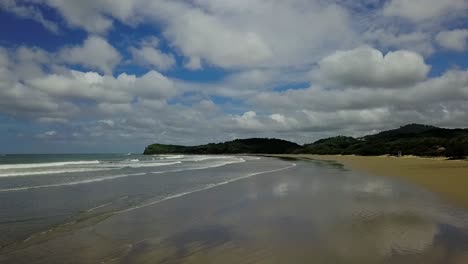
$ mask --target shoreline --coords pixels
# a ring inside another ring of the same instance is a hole
[[[64,225],[38,232],[36,236],[8,245],[0,250],[0,263],[30,263],[32,259],[37,263],[66,263],[72,259],[77,263],[259,263],[305,263],[309,262],[336,263],[415,263],[466,263],[468,248],[468,213],[439,199],[423,189],[344,169],[342,165],[335,162],[311,162],[301,157],[290,157],[287,161],[276,158],[254,159],[224,167],[216,167],[204,170],[167,174],[165,178],[148,175],[103,184],[87,185],[72,189],[64,188],[62,192],[33,191],[26,199],[71,200],[83,199],[82,192],[96,204],[85,208],[93,209],[108,202],[98,197],[108,189],[117,194],[111,201],[126,197],[123,207],[130,208],[119,211],[112,209],[113,214],[103,211]],[[187,189],[172,189],[178,193],[162,201],[156,196],[157,186],[173,186],[197,178],[201,184]],[[3,225],[4,232],[23,230],[32,226],[35,222],[23,221],[17,225]],[[150,197],[141,192],[143,186],[148,186]],[[54,215],[49,206],[43,210],[48,215]],[[68,203],[60,203],[57,209],[68,208]],[[213,178],[224,177],[214,183]],[[180,191],[191,191],[189,196]],[[131,197],[142,197],[136,201]],[[139,201],[142,206],[135,206]]]
[[[428,158],[412,156],[395,157],[391,156],[366,156],[344,155],[326,155],[304,154],[281,154],[279,155],[267,155],[273,157],[293,158],[309,160],[332,161],[339,162],[349,169],[359,171],[378,176],[393,177],[421,186],[433,192],[438,194],[444,199],[468,210],[468,160],[448,160],[444,158]]]

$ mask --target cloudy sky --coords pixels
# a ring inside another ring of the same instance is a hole
[[[141,152],[144,146],[153,142],[184,144],[196,144],[248,137],[275,137],[306,143],[324,137],[342,134],[358,136],[410,123],[422,123],[448,127],[468,127],[468,0],[462,0],[139,0],[0,0],[0,153],[27,152]]]

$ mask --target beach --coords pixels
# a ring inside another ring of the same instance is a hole
[[[446,202],[426,189],[387,177],[378,177],[349,169],[336,162],[283,158],[228,156],[223,164],[195,170],[191,167],[184,170],[155,174],[148,173],[88,183],[3,192],[1,199],[15,199],[24,203],[35,200],[36,204],[58,199],[63,203],[34,208],[37,216],[55,214],[69,207],[69,202],[80,199],[80,203],[74,205],[81,212],[75,217],[59,223],[50,222],[46,229],[28,235],[16,234],[20,239],[3,245],[0,251],[0,263],[242,263],[444,263],[463,264],[468,260],[468,213],[463,209]],[[3,214],[9,214],[10,221],[1,223],[3,229],[12,233],[47,221],[20,219],[25,213],[4,207]],[[168,166],[181,166],[206,157],[172,157],[182,163]],[[165,195],[149,196],[158,188],[164,191]]]
[[[468,209],[468,160],[448,160],[445,158],[427,158],[411,156],[393,157],[395,156],[366,156],[344,155],[307,155],[302,154],[298,155],[283,155],[281,156],[338,162],[350,169],[364,172],[370,175],[378,175],[397,178],[406,181],[422,186],[427,189],[438,194],[443,198],[457,205]]]

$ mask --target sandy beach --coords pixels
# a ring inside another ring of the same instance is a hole
[[[344,155],[310,155],[303,154],[299,155],[280,155],[290,157],[329,161],[336,161],[344,165],[350,169],[364,172],[373,175],[378,175],[392,177],[396,177],[424,187],[438,194],[443,198],[464,208],[468,208],[468,161],[464,160],[448,160],[444,158],[426,158],[411,156],[396,157],[388,156],[366,156]]]
[[[137,206],[125,207],[118,210],[105,211],[107,205],[87,213],[78,220],[57,226],[0,248],[0,263],[181,263],[399,263],[451,263],[456,264],[467,263],[468,241],[468,215],[466,211],[441,200],[432,192],[390,177],[378,177],[357,171],[344,169],[342,165],[335,162],[264,158],[202,170],[194,170],[157,175],[148,174],[85,185],[57,187],[54,194],[51,189],[33,189],[23,194],[24,198],[31,197],[35,199],[44,195],[57,195],[57,200],[71,200],[84,199],[89,196],[96,200],[104,190],[121,195],[126,190],[129,197],[146,195],[140,191],[142,187],[155,191],[157,186],[173,186],[178,178],[184,182],[204,179],[212,181],[220,177],[237,176],[216,184],[211,183],[205,187],[171,196],[162,200],[148,200]],[[31,222],[23,221],[19,223],[3,223],[3,227],[16,230],[31,226]],[[21,193],[2,194],[7,198]],[[81,197],[79,193],[87,193],[86,197]],[[61,206],[57,205],[57,210],[64,210]]]

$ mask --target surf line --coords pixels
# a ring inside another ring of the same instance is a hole
[[[105,177],[74,182],[63,183],[57,184],[43,185],[33,186],[21,187],[5,189],[0,189],[0,193],[2,192],[6,192],[21,191],[37,189],[57,187],[68,186],[98,182],[134,176],[141,176],[149,174],[158,174],[176,172],[194,170],[199,170],[211,168],[220,167],[230,164],[241,163],[246,161],[243,159],[236,161],[226,162],[222,164],[197,168],[190,168],[170,170],[164,171],[148,172],[116,175]]]
[[[187,195],[199,192],[231,183],[237,181],[245,179],[258,175],[277,172],[290,169],[291,168],[296,167],[297,164],[291,162],[291,165],[283,168],[272,170],[251,173],[241,177],[229,180],[215,184],[211,184],[205,187],[186,192],[181,193],[169,196],[159,200],[140,205],[129,208],[123,210],[106,213],[100,216],[110,216],[128,212],[146,207],[164,202],[169,200],[178,198]],[[38,236],[45,234],[55,229],[55,227],[46,231],[42,232],[38,234],[35,234],[22,241],[26,242],[35,238]],[[56,228],[59,228],[63,226],[72,225],[77,222],[75,220],[61,225]],[[110,202],[110,203],[93,208],[86,211],[88,212],[111,204],[114,202]],[[128,198],[128,196],[124,196],[118,200],[123,200]]]
[[[86,212],[90,212],[106,206],[113,204],[113,202],[108,202],[110,203],[103,204],[87,210]]]
[[[229,180],[215,184],[211,184],[205,187],[186,192],[181,193],[169,196],[159,200],[147,203],[129,208],[123,210],[111,212],[104,215],[112,215],[124,213],[139,209],[164,202],[173,199],[181,197],[187,195],[199,192],[231,183],[258,175],[277,172],[289,169],[294,167],[298,164],[291,163],[291,165],[283,168],[272,170],[251,173],[241,177]]]

